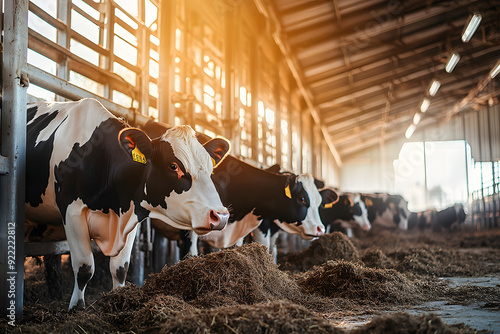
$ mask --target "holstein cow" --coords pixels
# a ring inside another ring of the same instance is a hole
[[[295,224],[304,236],[308,235],[314,237],[324,234],[324,227],[320,221],[318,214],[317,220],[313,223],[306,219],[311,202],[311,197],[315,193],[314,202],[319,198],[318,204],[314,204],[317,208],[321,199],[312,177],[305,175],[297,176],[293,174],[282,175],[257,168],[229,155],[214,170],[212,177],[223,204],[230,208],[231,215],[230,222],[224,231],[213,232],[202,239],[217,248],[226,248],[235,244],[259,225],[262,218],[275,219],[291,224]],[[142,129],[152,137],[160,136],[169,126],[155,122],[148,122]],[[182,233],[183,251],[189,248],[192,255],[197,254],[197,236],[193,234],[193,240],[189,240]],[[202,143],[210,138],[205,134],[197,133],[198,138]],[[167,237],[173,235],[168,231],[160,231]],[[153,222],[153,227],[157,225]]]
[[[277,239],[279,230],[283,230],[290,234],[298,234],[302,239],[309,240],[321,235],[311,233],[314,229],[319,227],[323,234],[325,230],[324,224],[321,221],[319,214],[319,208],[325,205],[332,205],[338,201],[338,196],[336,192],[330,189],[317,190],[325,187],[324,182],[315,178],[311,174],[302,174],[298,177],[304,185],[304,188],[307,192],[309,204],[306,218],[300,223],[291,224],[285,221],[271,219],[267,217],[263,217],[261,224],[252,232],[253,240],[267,246],[272,252]],[[281,170],[281,166],[276,164],[267,169],[267,171],[279,174]],[[288,172],[282,172],[282,174],[291,175],[295,175]]]
[[[368,212],[364,202],[361,199],[361,194],[341,194],[339,200],[335,204],[326,206],[320,208],[320,213],[321,219],[327,230],[327,233],[331,231],[338,230],[345,231],[348,236],[352,238],[352,229],[358,227],[365,231],[369,231],[372,227],[368,218]]]
[[[400,229],[407,230],[408,226],[408,217],[410,213],[407,207],[408,203],[401,195],[391,195],[382,193],[378,193],[373,195],[367,195],[365,194],[360,197],[365,204],[368,211],[368,218],[373,228],[377,227],[391,229],[399,228]]]
[[[217,231],[200,238],[216,248],[226,248],[236,244],[241,245],[244,237],[259,226],[261,220],[265,218],[278,223],[280,227],[290,233],[298,234],[305,239],[310,239],[323,235],[325,230],[319,218],[318,208],[321,203],[322,199],[314,183],[314,178],[308,174],[299,175],[289,174],[284,175],[272,173],[249,165],[235,158],[228,156],[215,171],[213,178],[223,203],[229,207],[231,212],[231,223],[222,231]],[[197,255],[197,236],[192,233],[190,254]],[[240,168],[241,172],[235,172]]]
[[[421,230],[424,230],[426,228],[432,228],[436,232],[444,229],[451,230],[455,226],[462,224],[465,220],[466,216],[463,205],[459,203],[440,211],[434,210],[427,210],[423,212],[415,213],[411,213],[409,220],[409,228],[417,227]]]
[[[26,184],[26,217],[38,223],[63,222],[70,249],[75,282],[69,308],[84,307],[84,291],[94,272],[94,262],[90,241],[92,237],[106,256],[110,256],[110,268],[113,279],[113,289],[124,284],[137,225],[147,217],[167,222],[180,229],[191,229],[200,234],[222,229],[228,221],[229,211],[223,206],[210,177],[215,164],[221,162],[229,149],[229,143],[222,139],[215,139],[202,146],[196,139],[194,131],[188,126],[175,127],[165,132],[163,137],[152,140],[141,130],[129,127],[120,119],[114,116],[96,100],[85,99],[76,102],[56,103],[36,103],[28,106]]]
[[[290,224],[284,221],[268,219],[268,218],[263,219],[259,226],[253,232],[253,240],[265,245],[274,253],[275,244],[279,235],[278,233],[281,229],[290,234],[298,234],[302,239],[311,240],[323,234],[315,234],[307,233],[308,230],[312,230],[316,226],[320,226],[324,233],[324,226],[320,218],[320,208],[333,205],[337,202],[339,198],[336,192],[330,189],[324,189],[318,192],[317,187],[324,187],[324,183],[314,179],[310,174],[303,174],[298,177],[304,176],[308,179],[304,183],[304,187],[310,195],[310,204],[307,213],[306,219],[300,224]]]

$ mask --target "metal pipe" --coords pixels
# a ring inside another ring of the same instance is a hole
[[[28,0],[5,0],[4,9],[4,42],[2,77],[2,109],[1,113],[2,143],[0,154],[7,158],[7,174],[0,176],[0,244],[2,248],[0,252],[0,311],[9,321],[12,325],[22,317],[23,307],[24,273],[24,220],[26,145],[26,110],[28,78],[26,72],[26,64],[28,37],[27,17],[28,13]]]
[[[498,225],[496,214],[497,210],[495,199],[496,190],[495,179],[495,165],[493,159],[492,137],[490,114],[490,106],[491,105],[487,104],[487,116],[488,132],[489,150],[490,160],[492,168],[492,182],[493,192],[491,196],[493,208],[492,217],[493,215],[493,222],[492,220],[493,227],[497,227]]]

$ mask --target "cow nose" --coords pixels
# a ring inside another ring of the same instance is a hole
[[[323,235],[324,233],[324,229],[322,227],[318,226],[317,228],[316,235],[317,236],[319,237]]]
[[[228,222],[229,217],[229,213],[223,213],[217,212],[213,210],[210,210],[209,216],[210,228],[213,230],[221,230],[225,227]]]
[[[362,226],[362,230],[367,231],[369,231],[371,229],[371,225],[369,224]]]

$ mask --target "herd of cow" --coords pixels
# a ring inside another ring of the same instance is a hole
[[[84,294],[86,286],[95,271],[91,245],[92,238],[105,255],[110,257],[110,268],[114,288],[124,285],[135,235],[138,224],[149,217],[155,230],[171,239],[182,240],[183,253],[197,254],[197,240],[198,236],[218,249],[242,243],[245,236],[251,232],[255,240],[272,248],[280,229],[310,240],[336,229],[350,230],[355,227],[367,231],[376,226],[395,229],[448,227],[455,222],[463,222],[465,218],[464,208],[457,206],[438,212],[409,213],[407,203],[401,196],[384,194],[340,194],[308,174],[281,173],[278,165],[266,170],[254,167],[230,155],[230,142],[221,138],[213,139],[196,132],[188,126],[169,127],[155,122],[149,122],[141,129],[129,127],[124,121],[114,116],[96,100],[84,99],[76,102],[32,104],[28,106],[27,118],[26,213],[26,219],[44,225],[63,225],[70,249],[75,280],[69,309],[85,307]],[[182,231],[194,231],[188,234]]]

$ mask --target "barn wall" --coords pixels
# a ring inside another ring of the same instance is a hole
[[[394,174],[393,161],[398,158],[399,152],[403,143],[402,141],[392,141],[367,150],[365,150],[343,162],[341,169],[340,188],[342,191],[363,192],[393,192],[394,186]]]

